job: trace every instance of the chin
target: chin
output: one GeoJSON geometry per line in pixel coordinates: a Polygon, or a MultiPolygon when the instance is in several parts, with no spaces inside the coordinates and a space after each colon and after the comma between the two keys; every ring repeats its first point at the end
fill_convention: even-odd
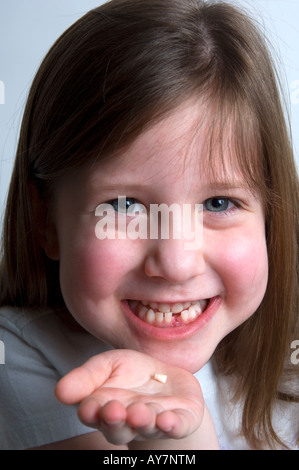
{"type": "Polygon", "coordinates": [[[199,358],[194,355],[189,354],[185,351],[181,351],[177,345],[173,345],[173,350],[167,348],[162,350],[158,350],[150,347],[141,349],[137,348],[135,349],[143,353],[148,355],[166,364],[177,367],[181,368],[188,371],[193,374],[200,370],[206,363],[210,358],[210,356],[206,354],[199,358]]]}

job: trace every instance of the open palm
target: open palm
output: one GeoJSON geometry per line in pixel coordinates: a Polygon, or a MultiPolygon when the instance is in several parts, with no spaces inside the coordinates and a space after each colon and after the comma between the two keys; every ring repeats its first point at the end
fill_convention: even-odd
{"type": "Polygon", "coordinates": [[[204,403],[200,386],[192,374],[182,369],[165,364],[139,352],[128,350],[116,350],[103,353],[90,359],[80,367],[72,371],[60,380],[56,388],[56,396],[62,403],[70,405],[80,403],[78,410],[79,417],[84,424],[99,429],[109,441],[115,444],[126,444],[132,441],[169,438],[176,439],[181,439],[193,433],[200,425],[203,417],[204,403]],[[167,375],[167,383],[161,383],[153,378],[157,373],[167,375]]]}

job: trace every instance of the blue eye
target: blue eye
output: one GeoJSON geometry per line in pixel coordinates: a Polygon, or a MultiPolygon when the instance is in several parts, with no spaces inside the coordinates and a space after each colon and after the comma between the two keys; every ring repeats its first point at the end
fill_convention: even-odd
{"type": "Polygon", "coordinates": [[[135,199],[131,198],[117,198],[119,199],[114,199],[108,202],[113,208],[115,212],[126,213],[131,204],[135,204],[135,199]]]}
{"type": "Polygon", "coordinates": [[[140,213],[142,212],[146,212],[146,211],[145,207],[134,198],[120,197],[118,199],[114,199],[107,202],[113,207],[114,211],[120,214],[129,215],[135,215],[136,212],[140,213]]]}
{"type": "Polygon", "coordinates": [[[210,212],[219,213],[227,211],[231,209],[235,206],[234,205],[231,201],[231,200],[225,197],[215,197],[207,199],[204,203],[204,209],[210,212]]]}

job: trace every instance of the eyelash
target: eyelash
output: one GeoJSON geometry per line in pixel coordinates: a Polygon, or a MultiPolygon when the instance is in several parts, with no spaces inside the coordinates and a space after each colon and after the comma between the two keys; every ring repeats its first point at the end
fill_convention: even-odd
{"type": "MultiPolygon", "coordinates": [[[[217,216],[227,216],[232,214],[232,213],[240,208],[240,203],[234,199],[229,198],[224,196],[216,196],[211,198],[206,199],[203,204],[203,210],[217,216]],[[217,211],[219,210],[207,210],[207,206],[214,201],[220,203],[220,210],[222,205],[227,206],[224,210],[217,211]],[[222,201],[222,203],[219,202],[222,201]]],[[[121,215],[125,213],[118,210],[119,206],[118,205],[118,199],[114,199],[107,202],[107,204],[110,204],[117,213],[118,211],[121,215]]],[[[128,208],[128,202],[130,202],[134,205],[140,205],[141,208],[145,207],[134,198],[127,197],[125,202],[126,204],[126,208],[128,208]]]]}
{"type": "MultiPolygon", "coordinates": [[[[119,208],[119,204],[118,206],[119,201],[118,199],[114,199],[107,202],[107,204],[109,204],[113,207],[114,211],[120,213],[120,214],[124,214],[124,212],[118,210],[119,208]]],[[[132,205],[140,205],[141,209],[144,207],[141,203],[140,203],[134,198],[127,197],[129,198],[125,198],[126,208],[127,210],[128,206],[127,204],[129,200],[130,201],[132,202],[132,205]]],[[[127,212],[126,213],[127,215],[127,212]]]]}
{"type": "Polygon", "coordinates": [[[234,199],[222,196],[218,196],[210,198],[209,198],[203,203],[204,211],[207,211],[211,214],[218,216],[226,216],[230,215],[234,212],[240,208],[240,203],[234,199]],[[212,210],[208,211],[207,209],[207,205],[213,201],[221,202],[219,201],[221,201],[228,206],[225,210],[219,210],[221,211],[216,210],[212,210]]]}

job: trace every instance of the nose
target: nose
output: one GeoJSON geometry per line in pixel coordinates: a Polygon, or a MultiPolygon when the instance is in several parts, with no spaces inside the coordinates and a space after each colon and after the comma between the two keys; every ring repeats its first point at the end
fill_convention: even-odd
{"type": "Polygon", "coordinates": [[[182,284],[204,272],[205,268],[205,262],[202,247],[194,247],[191,249],[186,244],[185,240],[171,239],[160,239],[153,242],[146,257],[144,269],[147,276],[160,278],[172,283],[182,284]]]}

